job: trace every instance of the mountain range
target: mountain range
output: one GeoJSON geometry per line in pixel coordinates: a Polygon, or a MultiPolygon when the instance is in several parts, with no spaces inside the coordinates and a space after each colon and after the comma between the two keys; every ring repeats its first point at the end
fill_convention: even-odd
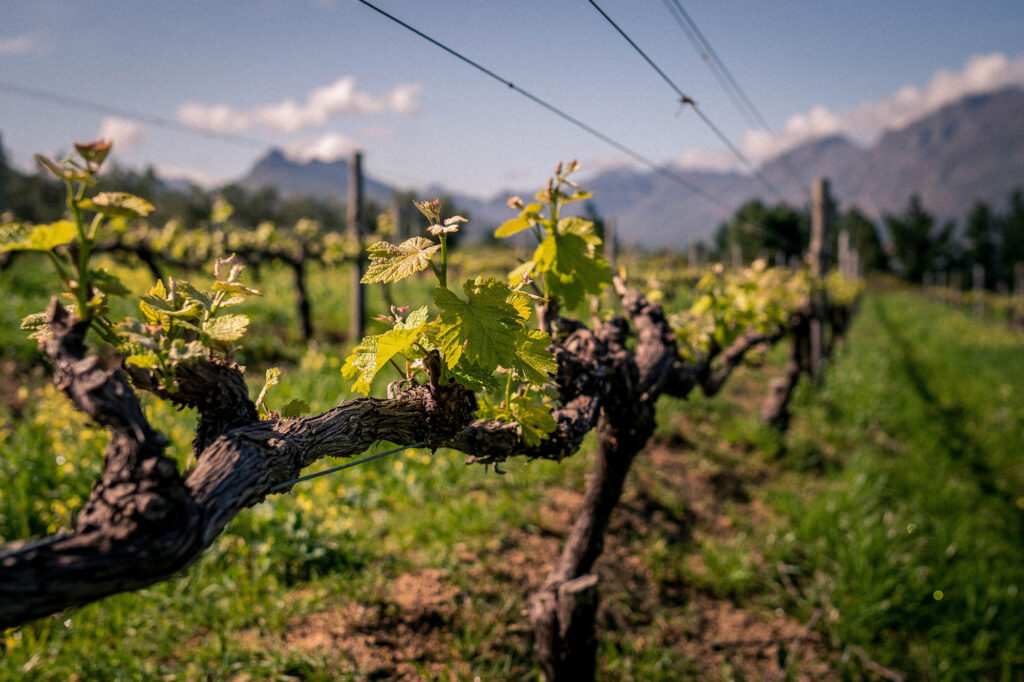
{"type": "MultiPolygon", "coordinates": [[[[758,197],[772,204],[782,199],[794,205],[805,205],[812,178],[826,176],[841,207],[856,206],[873,218],[903,211],[912,195],[919,195],[926,209],[941,219],[962,219],[976,201],[984,201],[1001,210],[1012,190],[1024,186],[1024,90],[1013,88],[964,98],[902,128],[886,131],[868,146],[840,136],[817,139],[789,151],[760,166],[763,182],[747,174],[666,168],[670,173],[619,168],[596,173],[583,183],[594,195],[593,203],[599,214],[614,220],[617,234],[622,241],[653,247],[670,245],[681,246],[695,240],[706,240],[745,201],[758,197]],[[714,202],[683,187],[670,174],[698,187],[719,200],[714,202]],[[778,191],[769,193],[766,184],[778,191]]],[[[239,183],[250,190],[273,185],[282,195],[311,195],[344,201],[347,194],[348,170],[346,161],[297,163],[275,149],[259,160],[239,183]]],[[[423,196],[447,193],[470,218],[478,235],[513,216],[505,201],[510,194],[533,195],[533,189],[521,188],[486,200],[435,187],[426,189],[423,196]]],[[[365,195],[386,206],[393,189],[383,180],[365,177],[365,195]]]]}

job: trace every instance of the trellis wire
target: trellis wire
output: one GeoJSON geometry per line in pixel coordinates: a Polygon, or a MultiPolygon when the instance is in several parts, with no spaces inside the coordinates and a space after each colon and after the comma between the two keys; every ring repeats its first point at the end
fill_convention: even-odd
{"type": "Polygon", "coordinates": [[[294,479],[274,486],[270,488],[270,492],[274,492],[300,482],[306,481],[333,473],[391,455],[399,453],[406,450],[424,446],[425,443],[420,442],[369,456],[364,458],[322,471],[299,477],[294,479]]]}

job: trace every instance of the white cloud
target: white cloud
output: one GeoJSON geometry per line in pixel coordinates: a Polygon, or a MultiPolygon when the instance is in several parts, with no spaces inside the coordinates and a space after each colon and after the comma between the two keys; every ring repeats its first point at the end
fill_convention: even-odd
{"type": "Polygon", "coordinates": [[[314,159],[328,163],[342,158],[346,158],[359,147],[355,142],[341,134],[331,132],[316,138],[295,141],[286,145],[284,151],[285,155],[293,160],[304,163],[308,162],[314,159]]]}
{"type": "Polygon", "coordinates": [[[136,147],[143,140],[144,127],[136,121],[117,117],[105,117],[102,122],[96,139],[112,140],[119,151],[123,151],[136,147]]]}
{"type": "Polygon", "coordinates": [[[187,168],[179,166],[160,164],[156,164],[155,170],[158,177],[166,181],[184,180],[207,190],[212,189],[224,183],[224,178],[219,178],[203,173],[192,168],[187,168]]]}
{"type": "Polygon", "coordinates": [[[1011,85],[1024,83],[1024,55],[1011,59],[999,52],[987,55],[976,55],[969,58],[961,71],[938,70],[923,88],[908,85],[881,99],[865,102],[845,112],[835,113],[820,105],[808,112],[792,116],[777,135],[765,130],[751,130],[745,133],[742,146],[747,155],[759,160],[765,160],[812,139],[838,134],[861,136],[873,134],[882,130],[900,128],[966,96],[991,91],[1011,85]]]}
{"type": "Polygon", "coordinates": [[[41,50],[42,46],[38,36],[30,34],[25,34],[21,35],[8,37],[0,37],[0,55],[11,55],[24,54],[41,50]]]}
{"type": "Polygon", "coordinates": [[[180,106],[178,112],[178,120],[185,124],[200,129],[226,133],[237,133],[252,125],[248,116],[225,105],[217,105],[209,107],[193,103],[187,103],[180,106]]]}
{"type": "Polygon", "coordinates": [[[357,90],[354,76],[345,76],[328,85],[314,89],[302,103],[290,99],[249,109],[236,109],[224,104],[209,106],[196,103],[187,103],[178,108],[178,118],[181,122],[201,129],[219,132],[236,133],[257,125],[276,131],[287,133],[325,125],[334,116],[349,114],[379,115],[387,112],[406,115],[415,114],[419,109],[419,97],[422,87],[418,84],[402,84],[380,97],[357,90]]]}
{"type": "Polygon", "coordinates": [[[678,165],[683,169],[703,170],[723,172],[740,170],[739,162],[733,154],[724,150],[691,149],[684,151],[678,160],[678,165]]]}

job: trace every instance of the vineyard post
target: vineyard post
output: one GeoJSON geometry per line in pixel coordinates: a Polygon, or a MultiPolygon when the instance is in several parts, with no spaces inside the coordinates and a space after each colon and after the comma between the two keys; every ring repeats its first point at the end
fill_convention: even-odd
{"type": "Polygon", "coordinates": [[[837,243],[837,265],[841,274],[845,277],[851,278],[855,276],[851,270],[850,236],[849,231],[844,229],[839,232],[837,243]]]}
{"type": "Polygon", "coordinates": [[[408,224],[402,220],[402,212],[397,200],[393,197],[389,207],[389,213],[395,232],[394,237],[397,241],[402,242],[406,240],[411,236],[408,224]]]}
{"type": "Polygon", "coordinates": [[[972,268],[972,281],[973,315],[978,318],[984,317],[984,301],[983,297],[984,293],[985,271],[984,265],[976,264],[972,268]]]}
{"type": "Polygon", "coordinates": [[[616,225],[613,219],[609,218],[604,220],[604,255],[609,265],[614,266],[618,249],[618,241],[616,233],[616,225]]]}
{"type": "Polygon", "coordinates": [[[358,253],[352,263],[352,274],[350,296],[350,312],[349,339],[354,342],[364,337],[364,297],[361,281],[363,274],[362,238],[364,217],[362,163],[362,154],[357,151],[350,156],[347,213],[348,230],[352,239],[358,246],[358,253]]]}
{"type": "Polygon", "coordinates": [[[737,269],[743,266],[742,249],[738,243],[733,243],[731,246],[731,265],[733,269],[737,269]]]}
{"type": "MultiPolygon", "coordinates": [[[[812,220],[809,259],[812,277],[820,278],[828,272],[828,246],[830,223],[830,209],[829,182],[825,177],[818,177],[812,186],[812,220]]],[[[821,382],[825,355],[825,320],[827,305],[824,289],[820,289],[812,302],[812,311],[810,323],[811,342],[810,355],[810,372],[814,383],[821,382]]]]}

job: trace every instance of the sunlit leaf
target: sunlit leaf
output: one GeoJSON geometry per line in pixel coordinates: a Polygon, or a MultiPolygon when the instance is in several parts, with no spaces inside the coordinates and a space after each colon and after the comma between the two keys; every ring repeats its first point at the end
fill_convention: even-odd
{"type": "Polygon", "coordinates": [[[552,415],[551,405],[536,402],[529,394],[520,396],[513,396],[508,407],[515,420],[520,426],[523,440],[527,445],[534,446],[538,445],[552,432],[556,429],[557,425],[552,415]]]}
{"type": "Polygon", "coordinates": [[[346,360],[341,370],[343,376],[353,383],[352,389],[364,395],[369,395],[373,380],[377,373],[397,355],[405,355],[410,354],[414,345],[426,326],[428,309],[424,306],[409,314],[404,321],[396,322],[394,327],[382,334],[367,336],[360,342],[346,360]]]}
{"type": "Polygon", "coordinates": [[[197,302],[203,308],[209,312],[213,304],[213,297],[210,293],[198,289],[186,281],[176,281],[177,290],[185,299],[197,302]]]}
{"type": "Polygon", "coordinates": [[[171,345],[168,354],[168,358],[174,362],[184,362],[202,359],[206,357],[206,350],[200,341],[196,340],[187,343],[180,339],[176,339],[171,345]]]}
{"type": "Polygon", "coordinates": [[[212,289],[216,291],[224,291],[230,294],[239,295],[261,295],[261,291],[250,288],[238,282],[218,281],[212,285],[212,289]]]}
{"type": "Polygon", "coordinates": [[[122,192],[102,192],[91,198],[81,200],[78,204],[80,208],[100,213],[108,217],[127,218],[135,218],[147,216],[154,210],[153,205],[146,200],[131,194],[122,192]]]}
{"type": "Polygon", "coordinates": [[[523,379],[537,385],[546,383],[557,370],[557,364],[548,347],[551,343],[550,335],[546,332],[539,330],[520,329],[515,332],[514,339],[515,352],[512,367],[523,379]]]}
{"type": "Polygon", "coordinates": [[[0,253],[11,251],[41,251],[46,252],[71,241],[77,237],[77,229],[73,221],[61,220],[53,223],[28,226],[20,223],[6,223],[0,227],[0,253]]]}
{"type": "Polygon", "coordinates": [[[159,359],[156,353],[150,352],[144,353],[135,353],[128,355],[125,359],[125,364],[145,369],[153,369],[159,366],[159,359]]]}
{"type": "Polygon", "coordinates": [[[544,274],[549,289],[561,298],[566,307],[573,308],[582,300],[585,294],[599,294],[607,284],[611,283],[611,275],[607,262],[579,235],[571,233],[548,235],[538,247],[534,255],[537,272],[544,274]]]}
{"type": "Polygon", "coordinates": [[[239,314],[230,314],[225,316],[216,317],[204,324],[203,331],[207,336],[216,341],[225,342],[232,342],[241,338],[245,333],[250,321],[248,316],[239,314]]]}
{"type": "Polygon", "coordinates": [[[500,238],[507,237],[526,229],[530,229],[531,225],[529,221],[522,217],[517,217],[509,220],[504,223],[495,231],[494,235],[500,238]]]}
{"type": "Polygon", "coordinates": [[[388,282],[395,282],[427,268],[433,255],[441,246],[428,239],[418,236],[409,239],[397,245],[381,241],[368,247],[369,264],[366,272],[361,279],[361,283],[388,282]]]}
{"type": "Polygon", "coordinates": [[[508,301],[510,289],[508,285],[494,278],[479,277],[465,283],[464,288],[468,301],[464,301],[444,287],[437,287],[434,292],[434,301],[440,310],[440,317],[437,324],[438,337],[447,366],[454,367],[464,355],[468,361],[491,371],[499,366],[511,366],[515,352],[512,333],[522,326],[517,311],[508,301]]]}

